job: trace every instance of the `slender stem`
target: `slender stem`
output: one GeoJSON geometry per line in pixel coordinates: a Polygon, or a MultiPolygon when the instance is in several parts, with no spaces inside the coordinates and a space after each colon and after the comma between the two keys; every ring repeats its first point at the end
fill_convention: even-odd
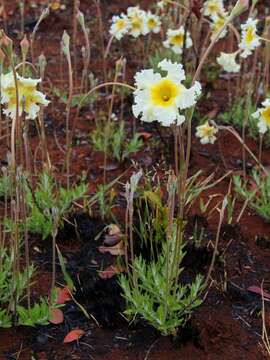
{"type": "Polygon", "coordinates": [[[213,269],[214,265],[218,250],[218,245],[220,237],[220,234],[221,228],[225,213],[225,210],[227,206],[227,198],[224,198],[220,212],[219,222],[217,230],[216,237],[213,254],[211,262],[206,279],[204,283],[203,288],[206,288],[209,282],[213,269]]]}
{"type": "Polygon", "coordinates": [[[66,160],[66,169],[67,183],[67,187],[69,190],[70,180],[70,160],[72,149],[72,139],[70,136],[70,128],[69,130],[70,124],[69,126],[70,120],[70,113],[73,94],[73,74],[71,60],[70,54],[68,51],[67,58],[68,65],[69,81],[69,94],[66,107],[66,149],[67,153],[66,160]]]}
{"type": "Polygon", "coordinates": [[[262,155],[263,139],[263,134],[260,134],[259,139],[259,154],[258,159],[261,164],[262,159],[262,155]]]}
{"type": "Polygon", "coordinates": [[[80,1],[78,0],[73,0],[73,53],[74,71],[74,82],[76,87],[77,81],[77,56],[76,52],[77,36],[78,31],[77,14],[78,14],[80,1]]]}
{"type": "MultiPolygon", "coordinates": [[[[17,75],[14,64],[13,58],[12,55],[9,59],[13,74],[15,87],[16,101],[16,108],[15,117],[12,121],[11,136],[11,169],[15,176],[16,168],[16,128],[17,130],[17,136],[19,136],[19,130],[18,132],[19,122],[19,91],[17,75]]],[[[19,141],[21,140],[19,137],[19,141]]]]}

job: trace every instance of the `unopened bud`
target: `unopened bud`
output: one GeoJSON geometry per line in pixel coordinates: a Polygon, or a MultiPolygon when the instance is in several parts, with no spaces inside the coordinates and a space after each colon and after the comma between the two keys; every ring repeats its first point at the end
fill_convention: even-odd
{"type": "Polygon", "coordinates": [[[61,46],[62,50],[65,55],[68,56],[69,56],[70,52],[70,37],[66,31],[65,30],[62,37],[61,46]]]}
{"type": "Polygon", "coordinates": [[[0,49],[0,66],[2,66],[4,62],[5,56],[4,52],[0,49]]]}
{"type": "Polygon", "coordinates": [[[231,15],[233,17],[238,16],[249,8],[249,0],[238,0],[236,4],[232,10],[231,15]]]}
{"type": "Polygon", "coordinates": [[[123,68],[123,63],[122,58],[121,58],[117,60],[116,63],[116,72],[119,76],[120,75],[123,68]]]}
{"type": "Polygon", "coordinates": [[[77,18],[78,21],[82,28],[85,29],[85,21],[84,14],[80,11],[78,11],[77,18]]]}
{"type": "Polygon", "coordinates": [[[81,50],[83,59],[85,59],[86,55],[86,50],[84,46],[82,46],[81,50]]]}
{"type": "Polygon", "coordinates": [[[8,56],[11,56],[13,49],[13,43],[12,39],[11,39],[7,36],[3,30],[2,30],[0,34],[0,47],[10,55],[8,56]]]}
{"type": "Polygon", "coordinates": [[[21,50],[22,52],[23,58],[26,58],[29,48],[30,45],[26,35],[25,35],[23,39],[20,43],[21,50]]]}
{"type": "Polygon", "coordinates": [[[38,64],[42,78],[43,76],[43,75],[45,71],[46,65],[47,67],[47,62],[45,57],[44,54],[41,54],[38,59],[38,64]]]}

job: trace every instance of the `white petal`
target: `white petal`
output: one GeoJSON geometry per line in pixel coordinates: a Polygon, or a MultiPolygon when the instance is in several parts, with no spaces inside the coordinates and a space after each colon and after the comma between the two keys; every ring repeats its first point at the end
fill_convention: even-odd
{"type": "Polygon", "coordinates": [[[167,72],[167,76],[171,79],[176,82],[181,82],[186,79],[185,72],[183,68],[182,64],[174,63],[172,61],[165,59],[159,63],[158,66],[158,67],[167,72]]]}

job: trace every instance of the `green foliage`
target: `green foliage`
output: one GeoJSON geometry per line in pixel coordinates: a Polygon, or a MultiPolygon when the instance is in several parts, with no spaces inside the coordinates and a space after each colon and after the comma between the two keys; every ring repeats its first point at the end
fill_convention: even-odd
{"type": "Polygon", "coordinates": [[[41,297],[40,302],[35,303],[32,307],[28,309],[22,306],[18,305],[17,308],[18,317],[19,319],[18,324],[21,325],[26,326],[47,325],[49,324],[49,320],[51,308],[49,305],[47,300],[41,297]]]}
{"type": "MultiPolygon", "coordinates": [[[[8,253],[6,248],[0,247],[0,263],[1,267],[0,276],[0,307],[12,300],[12,303],[19,303],[22,299],[24,297],[28,282],[28,279],[31,278],[34,272],[34,267],[31,265],[28,270],[25,269],[21,271],[14,273],[13,268],[15,259],[12,253],[8,253]]],[[[10,306],[13,307],[13,305],[10,306]]]]}
{"type": "Polygon", "coordinates": [[[209,81],[211,83],[215,82],[217,80],[220,73],[220,68],[215,64],[207,64],[204,68],[204,74],[206,77],[207,81],[209,81]]]}
{"type": "Polygon", "coordinates": [[[263,217],[267,222],[270,222],[270,172],[266,175],[254,170],[251,175],[250,180],[245,180],[238,176],[234,176],[234,189],[241,197],[247,201],[249,207],[256,211],[256,213],[263,217]]]}
{"type": "Polygon", "coordinates": [[[9,253],[6,248],[0,246],[0,265],[1,269],[0,274],[0,328],[9,328],[14,324],[28,326],[45,325],[49,324],[49,318],[52,309],[61,306],[56,304],[57,294],[52,293],[50,304],[47,299],[42,298],[31,307],[29,309],[24,306],[23,305],[26,295],[28,285],[33,275],[34,271],[33,265],[30,265],[28,269],[14,271],[14,261],[15,261],[13,253],[9,253]]]}
{"type": "Polygon", "coordinates": [[[109,192],[107,185],[99,184],[97,188],[97,192],[96,194],[99,207],[100,214],[102,218],[103,219],[107,217],[113,216],[112,212],[113,204],[115,197],[115,193],[114,189],[110,189],[109,192]]]}
{"type": "Polygon", "coordinates": [[[55,211],[59,217],[60,227],[63,223],[63,219],[72,209],[73,202],[84,197],[87,191],[87,186],[84,182],[69,189],[66,189],[62,187],[58,187],[56,181],[44,171],[40,176],[35,190],[33,192],[29,185],[27,188],[27,201],[30,211],[30,213],[27,224],[30,232],[42,234],[43,239],[46,239],[52,232],[54,228],[54,215],[55,211]]]}
{"type": "Polygon", "coordinates": [[[158,249],[159,245],[163,242],[166,237],[166,231],[168,223],[168,206],[163,204],[161,198],[161,190],[159,186],[153,190],[148,190],[144,191],[142,195],[138,200],[138,211],[139,223],[136,229],[136,231],[141,240],[145,245],[150,247],[151,251],[151,257],[158,253],[158,249]]]}
{"type": "Polygon", "coordinates": [[[10,180],[11,182],[10,176],[2,176],[0,179],[0,196],[9,196],[10,188],[10,180]]]}
{"type": "MultiPolygon", "coordinates": [[[[177,282],[177,277],[170,278],[169,274],[170,266],[168,267],[168,260],[173,259],[173,252],[168,253],[166,244],[164,244],[162,253],[158,256],[158,260],[148,263],[140,256],[134,259],[133,270],[136,275],[136,283],[135,287],[131,280],[122,274],[120,277],[120,284],[123,291],[123,295],[127,302],[127,307],[124,313],[130,317],[139,315],[143,318],[164,335],[175,335],[178,327],[184,327],[193,312],[202,302],[199,296],[200,295],[203,278],[199,274],[191,285],[184,285],[177,282]]],[[[183,259],[184,254],[181,248],[181,255],[183,259]]],[[[179,276],[183,269],[179,269],[178,277],[179,276]]]]}
{"type": "MultiPolygon", "coordinates": [[[[94,103],[98,96],[98,94],[93,93],[87,96],[87,94],[75,95],[73,95],[71,103],[71,107],[77,107],[80,103],[81,107],[83,107],[88,105],[94,103]]],[[[62,103],[67,104],[68,98],[68,93],[61,90],[55,87],[53,87],[53,91],[52,89],[54,95],[59,98],[62,103]]]]}
{"type": "Polygon", "coordinates": [[[143,141],[139,138],[139,134],[135,134],[132,139],[128,140],[127,138],[127,134],[124,128],[124,122],[119,123],[115,122],[110,122],[106,121],[99,121],[96,128],[90,135],[91,140],[94,146],[97,151],[107,152],[108,156],[113,158],[120,162],[124,160],[130,156],[130,154],[138,152],[143,146],[143,141]]]}
{"type": "Polygon", "coordinates": [[[6,309],[0,309],[0,328],[8,328],[12,326],[11,319],[11,318],[6,309]]]}
{"type": "MultiPolygon", "coordinates": [[[[201,275],[196,276],[195,280],[190,284],[185,284],[181,283],[181,274],[184,269],[180,266],[185,255],[184,249],[184,245],[179,246],[177,240],[178,232],[176,219],[172,218],[173,214],[170,209],[173,204],[169,201],[164,206],[162,198],[162,193],[159,186],[154,190],[148,190],[144,191],[142,198],[138,200],[139,204],[139,223],[137,230],[142,242],[146,245],[150,253],[150,261],[145,259],[140,255],[135,258],[131,265],[132,271],[128,276],[121,274],[119,280],[123,296],[126,300],[126,309],[124,313],[130,318],[136,316],[140,316],[164,335],[175,335],[179,327],[184,327],[193,312],[202,302],[200,296],[203,286],[203,279],[201,275]]],[[[169,193],[169,198],[173,198],[172,193],[177,189],[173,188],[176,184],[171,183],[169,193]]],[[[184,225],[180,228],[183,232],[184,225]]]]}

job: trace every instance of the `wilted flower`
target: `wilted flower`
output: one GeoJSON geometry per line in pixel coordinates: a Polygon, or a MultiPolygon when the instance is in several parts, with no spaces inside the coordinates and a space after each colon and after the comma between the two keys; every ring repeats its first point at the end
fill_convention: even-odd
{"type": "MultiPolygon", "coordinates": [[[[39,79],[24,78],[17,74],[18,87],[19,107],[19,114],[21,117],[23,110],[27,114],[26,119],[35,119],[37,116],[40,109],[40,105],[47,106],[49,103],[44,94],[36,89],[37,85],[42,81],[39,79]]],[[[7,106],[3,111],[5,114],[15,120],[16,114],[16,91],[14,77],[12,72],[1,76],[1,103],[7,106]]]]}
{"type": "Polygon", "coordinates": [[[146,14],[146,24],[148,31],[149,32],[158,33],[160,32],[161,24],[160,18],[156,15],[148,11],[146,14]]]}
{"type": "Polygon", "coordinates": [[[270,99],[266,99],[262,104],[263,107],[258,109],[255,113],[252,114],[253,118],[260,120],[258,122],[258,124],[259,132],[262,134],[266,133],[266,131],[270,129],[270,99]]]}
{"type": "Polygon", "coordinates": [[[120,40],[124,35],[128,33],[129,27],[129,23],[127,18],[128,17],[123,14],[119,15],[121,16],[113,16],[112,20],[112,24],[110,30],[110,34],[116,38],[116,39],[120,40]]]}
{"type": "Polygon", "coordinates": [[[209,125],[208,121],[204,124],[196,127],[196,137],[200,138],[200,142],[203,144],[212,144],[214,143],[216,139],[216,135],[218,131],[218,129],[213,126],[209,125]]]}
{"type": "MultiPolygon", "coordinates": [[[[180,27],[180,28],[176,30],[168,29],[167,34],[167,38],[163,43],[166,48],[171,48],[174,53],[178,54],[182,54],[184,43],[185,34],[185,30],[183,26],[180,27]]],[[[187,49],[191,47],[192,45],[192,40],[190,36],[190,34],[187,30],[186,35],[186,47],[187,49]]]]}
{"type": "Polygon", "coordinates": [[[198,97],[201,93],[201,86],[199,82],[196,82],[191,88],[187,89],[182,83],[185,79],[185,73],[181,64],[174,63],[166,59],[158,64],[158,67],[163,71],[167,73],[167,75],[163,77],[158,73],[154,73],[152,69],[142,70],[135,75],[135,81],[136,89],[134,93],[135,99],[135,103],[133,106],[133,112],[136,117],[141,116],[141,120],[147,122],[158,121],[164,126],[169,126],[173,124],[181,125],[185,121],[185,117],[180,114],[180,110],[188,108],[192,106],[196,103],[198,97]]]}
{"type": "MultiPolygon", "coordinates": [[[[225,13],[221,15],[219,15],[213,18],[213,21],[210,26],[212,30],[211,41],[217,35],[224,25],[227,20],[227,14],[225,13]]],[[[225,27],[219,36],[219,39],[224,38],[227,34],[227,30],[225,27]]]]}
{"type": "Polygon", "coordinates": [[[258,20],[256,19],[249,18],[245,24],[241,25],[241,31],[242,29],[241,37],[241,41],[239,45],[239,48],[244,51],[241,53],[241,57],[246,58],[250,55],[251,55],[253,50],[259,46],[260,46],[260,38],[257,34],[257,29],[256,27],[258,20]]]}
{"type": "Polygon", "coordinates": [[[237,51],[233,53],[227,53],[221,52],[220,56],[217,59],[218,64],[223,67],[223,70],[227,72],[235,73],[239,72],[240,68],[240,64],[237,64],[236,61],[236,57],[239,52],[237,51]]]}
{"type": "Polygon", "coordinates": [[[208,16],[214,19],[218,16],[223,14],[225,11],[224,7],[223,0],[207,0],[204,5],[203,12],[204,16],[208,16]]]}

